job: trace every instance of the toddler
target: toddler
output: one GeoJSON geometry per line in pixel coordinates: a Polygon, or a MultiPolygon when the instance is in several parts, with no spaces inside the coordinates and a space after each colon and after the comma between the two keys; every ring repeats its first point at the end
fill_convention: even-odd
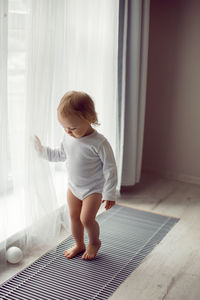
{"type": "Polygon", "coordinates": [[[59,149],[52,149],[48,147],[43,147],[37,135],[35,138],[35,147],[42,157],[50,161],[66,161],[66,165],[68,173],[68,187],[67,196],[71,225],[72,234],[75,241],[75,246],[65,251],[64,254],[67,258],[72,258],[84,251],[81,259],[90,260],[94,259],[101,245],[99,237],[100,232],[98,223],[95,219],[99,208],[102,202],[106,201],[105,210],[110,209],[115,203],[115,196],[117,181],[117,169],[112,149],[106,138],[91,126],[98,123],[97,117],[92,99],[86,93],[74,91],[70,91],[63,96],[58,107],[57,112],[58,120],[65,131],[61,145],[59,149]],[[89,242],[87,249],[84,242],[84,228],[88,231],[89,242]]]}

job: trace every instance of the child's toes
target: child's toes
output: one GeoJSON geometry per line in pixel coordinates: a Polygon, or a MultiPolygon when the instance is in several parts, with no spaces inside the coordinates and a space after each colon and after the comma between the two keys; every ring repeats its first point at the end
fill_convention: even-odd
{"type": "Polygon", "coordinates": [[[99,241],[100,242],[94,245],[89,244],[85,252],[82,257],[82,259],[87,260],[93,260],[95,258],[98,251],[101,245],[101,242],[99,241]]]}
{"type": "Polygon", "coordinates": [[[64,256],[68,258],[70,258],[70,254],[68,250],[67,249],[64,253],[64,256]]]}
{"type": "Polygon", "coordinates": [[[77,255],[85,250],[85,245],[79,246],[75,245],[75,246],[65,251],[64,252],[64,256],[69,259],[74,257],[77,256],[77,255]]]}
{"type": "Polygon", "coordinates": [[[87,250],[86,250],[82,256],[83,261],[84,260],[88,260],[89,258],[89,256],[87,250]]]}

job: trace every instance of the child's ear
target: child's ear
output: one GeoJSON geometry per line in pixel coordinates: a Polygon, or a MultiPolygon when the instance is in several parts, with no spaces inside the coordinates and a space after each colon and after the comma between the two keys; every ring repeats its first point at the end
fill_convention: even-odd
{"type": "Polygon", "coordinates": [[[85,120],[91,124],[93,123],[93,119],[90,114],[86,113],[85,113],[83,117],[85,120]]]}
{"type": "Polygon", "coordinates": [[[89,113],[87,119],[90,123],[91,124],[95,122],[94,117],[91,115],[89,113]]]}

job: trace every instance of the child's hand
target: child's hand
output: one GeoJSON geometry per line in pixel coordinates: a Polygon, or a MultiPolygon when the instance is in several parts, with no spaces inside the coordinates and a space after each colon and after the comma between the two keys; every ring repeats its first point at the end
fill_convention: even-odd
{"type": "Polygon", "coordinates": [[[34,138],[34,145],[37,152],[38,152],[41,156],[43,152],[43,148],[40,140],[36,135],[34,138]]]}
{"type": "MultiPolygon", "coordinates": [[[[107,210],[111,208],[111,207],[115,205],[115,201],[106,200],[106,201],[105,209],[107,210]]],[[[103,202],[104,204],[105,200],[102,200],[102,204],[103,202]]]]}

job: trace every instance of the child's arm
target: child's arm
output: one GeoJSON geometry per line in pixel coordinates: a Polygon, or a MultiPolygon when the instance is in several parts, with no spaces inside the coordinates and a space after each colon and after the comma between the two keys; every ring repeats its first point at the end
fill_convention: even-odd
{"type": "Polygon", "coordinates": [[[99,151],[99,156],[103,164],[103,172],[105,180],[103,192],[103,199],[102,197],[103,202],[106,201],[106,205],[105,208],[108,209],[112,207],[115,203],[116,196],[117,176],[117,169],[115,160],[112,148],[107,140],[105,140],[102,144],[99,151]]]}
{"type": "Polygon", "coordinates": [[[56,149],[52,149],[48,147],[44,147],[41,143],[40,139],[36,136],[35,137],[34,143],[36,151],[38,152],[40,156],[52,162],[65,161],[66,159],[66,155],[62,142],[60,148],[56,149]]]}

